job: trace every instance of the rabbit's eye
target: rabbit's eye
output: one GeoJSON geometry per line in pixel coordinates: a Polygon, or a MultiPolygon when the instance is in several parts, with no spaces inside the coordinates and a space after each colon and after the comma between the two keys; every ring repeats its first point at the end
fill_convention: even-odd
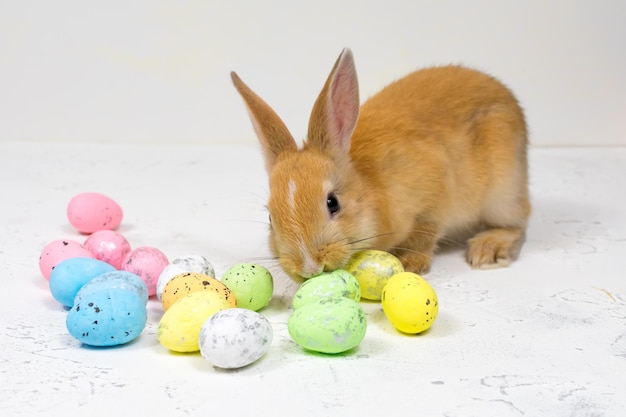
{"type": "Polygon", "coordinates": [[[334,193],[330,193],[327,197],[327,207],[330,214],[333,215],[337,213],[340,209],[339,201],[334,193]]]}

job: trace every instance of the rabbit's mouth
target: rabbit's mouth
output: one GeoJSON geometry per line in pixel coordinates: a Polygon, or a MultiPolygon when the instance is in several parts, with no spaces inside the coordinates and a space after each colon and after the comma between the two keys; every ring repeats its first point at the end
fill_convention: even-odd
{"type": "Polygon", "coordinates": [[[331,272],[344,267],[350,258],[350,252],[344,243],[329,243],[313,250],[308,249],[304,244],[299,244],[298,256],[294,259],[289,259],[279,256],[279,259],[283,268],[291,276],[296,276],[301,279],[309,279],[319,275],[325,272],[331,272]]]}

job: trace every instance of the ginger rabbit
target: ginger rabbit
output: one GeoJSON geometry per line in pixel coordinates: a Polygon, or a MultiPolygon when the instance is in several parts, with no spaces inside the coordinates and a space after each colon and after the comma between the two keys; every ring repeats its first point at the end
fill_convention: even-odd
{"type": "Polygon", "coordinates": [[[444,66],[418,70],[390,84],[360,105],[356,70],[351,50],[343,49],[312,109],[305,143],[301,149],[277,114],[232,72],[232,80],[246,105],[262,148],[269,177],[270,248],[284,270],[292,277],[310,278],[322,272],[341,268],[355,252],[369,248],[389,251],[399,257],[407,271],[427,273],[439,241],[458,241],[472,232],[467,244],[467,261],[473,268],[488,268],[507,265],[516,258],[523,242],[530,210],[527,167],[527,130],[523,111],[511,91],[491,76],[462,66],[444,66]]]}

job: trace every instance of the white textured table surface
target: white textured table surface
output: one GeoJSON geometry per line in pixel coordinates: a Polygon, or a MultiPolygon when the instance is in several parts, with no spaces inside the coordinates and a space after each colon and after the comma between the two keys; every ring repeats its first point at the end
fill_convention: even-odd
{"type": "Polygon", "coordinates": [[[1,232],[0,237],[0,416],[131,415],[131,411],[164,416],[192,415],[405,416],[623,416],[626,403],[626,148],[592,149],[532,149],[530,160],[534,212],[521,258],[508,269],[474,272],[464,262],[461,247],[438,255],[427,278],[439,294],[440,316],[428,334],[411,337],[398,334],[387,322],[378,303],[362,303],[368,314],[368,334],[354,353],[335,357],[305,353],[290,340],[286,327],[294,285],[273,265],[262,261],[275,273],[276,289],[271,305],[262,311],[274,327],[274,341],[268,354],[254,365],[235,371],[216,370],[198,354],[174,355],[158,344],[155,334],[161,310],[156,299],[148,303],[148,325],[140,337],[130,345],[106,349],[87,348],[70,337],[65,328],[66,311],[51,296],[36,263],[44,244],[59,238],[85,239],[71,230],[64,213],[70,197],[82,191],[99,191],[116,199],[126,212],[121,230],[133,246],[156,245],[170,257],[201,253],[212,262],[219,277],[233,263],[267,257],[265,201],[268,187],[257,147],[118,146],[0,143],[1,232]]]}

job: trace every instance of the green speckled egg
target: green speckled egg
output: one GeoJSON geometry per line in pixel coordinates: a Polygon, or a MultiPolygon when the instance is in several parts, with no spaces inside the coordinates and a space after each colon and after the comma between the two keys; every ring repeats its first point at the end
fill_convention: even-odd
{"type": "Polygon", "coordinates": [[[346,297],[358,302],[361,297],[361,293],[358,281],[352,274],[344,270],[339,269],[331,272],[327,272],[307,280],[301,285],[295,294],[293,300],[293,308],[296,309],[313,300],[328,297],[346,297]]]}
{"type": "Polygon", "coordinates": [[[345,352],[359,345],[366,333],[367,323],[365,314],[359,303],[346,297],[333,297],[314,300],[303,305],[292,314],[288,322],[288,331],[292,339],[299,345],[308,350],[330,354],[345,352]]]}
{"type": "Polygon", "coordinates": [[[404,267],[398,258],[387,252],[376,250],[366,250],[357,253],[352,257],[345,268],[349,272],[355,276],[360,286],[362,298],[370,300],[380,300],[383,288],[391,276],[404,271],[404,267]]]}
{"type": "Polygon", "coordinates": [[[236,299],[237,307],[257,311],[268,305],[273,293],[273,279],[271,273],[263,266],[251,263],[239,263],[228,269],[221,278],[221,282],[229,288],[234,294],[236,299]]]}

